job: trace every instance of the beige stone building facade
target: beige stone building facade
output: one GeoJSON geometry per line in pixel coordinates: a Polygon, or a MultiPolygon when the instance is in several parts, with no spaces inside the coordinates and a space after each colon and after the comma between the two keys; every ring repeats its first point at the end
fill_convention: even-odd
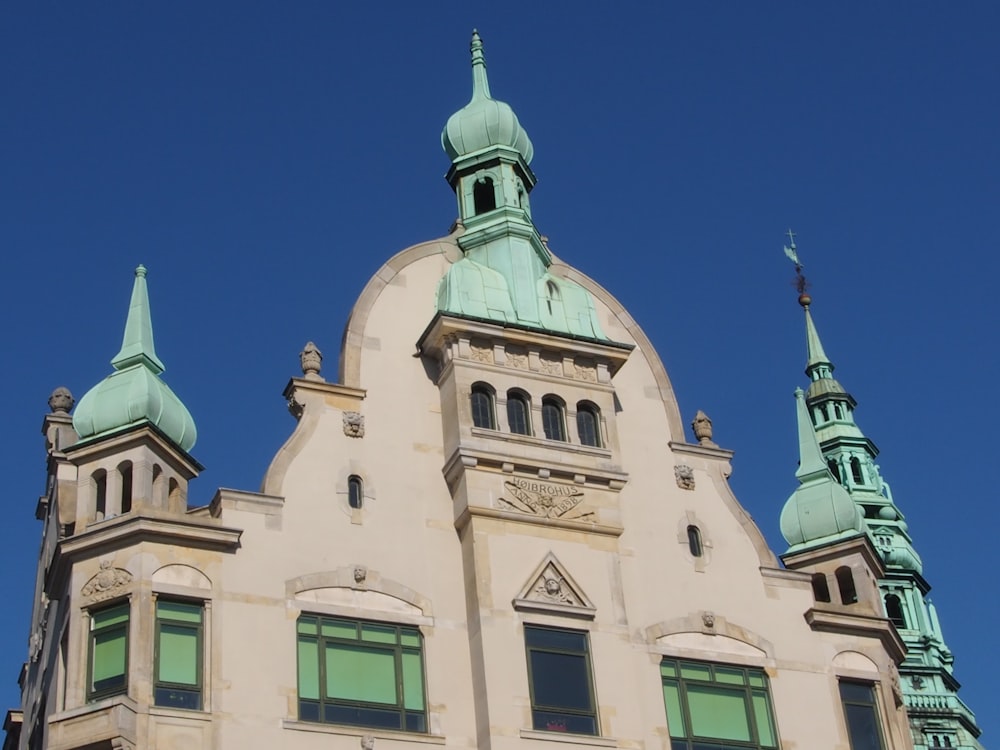
{"type": "MultiPolygon", "coordinates": [[[[123,348],[112,375],[75,405],[65,391],[54,394],[45,426],[50,483],[37,513],[44,526],[29,659],[22,674],[23,712],[8,715],[8,746],[26,748],[250,748],[406,750],[429,745],[498,750],[549,750],[564,745],[656,750],[913,748],[895,666],[903,660],[903,643],[884,613],[877,582],[885,573],[866,535],[848,527],[837,538],[796,551],[782,565],[728,487],[731,453],[713,443],[710,420],[699,414],[689,439],[664,365],[635,321],[599,284],[552,256],[530,219],[531,143],[508,107],[490,97],[478,38],[473,42],[474,100],[450,120],[444,136],[461,218],[451,235],[398,252],[369,280],[346,323],[336,376],[311,344],[285,391],[295,425],[256,491],[220,489],[207,507],[188,508],[187,488],[202,468],[192,455],[195,423],[161,380],[152,342],[144,268],[137,273],[123,348]]],[[[810,518],[837,500],[822,496],[810,518]]]]}

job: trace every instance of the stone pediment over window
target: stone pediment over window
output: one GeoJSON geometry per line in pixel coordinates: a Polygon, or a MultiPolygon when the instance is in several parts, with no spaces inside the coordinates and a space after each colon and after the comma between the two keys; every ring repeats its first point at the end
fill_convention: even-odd
{"type": "Polygon", "coordinates": [[[589,619],[594,619],[596,608],[554,555],[550,551],[528,579],[527,583],[513,601],[514,608],[521,611],[537,611],[589,619]]]}

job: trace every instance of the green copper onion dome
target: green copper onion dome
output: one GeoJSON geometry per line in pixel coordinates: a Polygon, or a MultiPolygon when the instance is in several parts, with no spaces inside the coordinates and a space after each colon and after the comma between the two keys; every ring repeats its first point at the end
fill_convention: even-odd
{"type": "Polygon", "coordinates": [[[197,432],[192,416],[182,402],[159,377],[165,368],[155,353],[146,280],[146,269],[140,265],[135,271],[135,278],[121,350],[111,363],[115,371],[85,394],[74,412],[73,425],[82,440],[98,438],[144,422],[152,424],[184,451],[190,451],[196,442],[197,432]]]}
{"type": "Polygon", "coordinates": [[[473,79],[473,93],[471,102],[450,117],[442,133],[442,145],[452,162],[491,146],[506,146],[517,150],[527,164],[533,158],[533,148],[531,142],[510,106],[491,97],[487,75],[482,41],[478,33],[474,30],[471,44],[473,79]]]}
{"type": "Polygon", "coordinates": [[[822,457],[818,442],[807,412],[802,389],[795,389],[800,450],[800,463],[796,476],[800,485],[787,500],[780,517],[780,527],[782,534],[790,546],[789,553],[858,535],[866,529],[862,513],[845,489],[835,481],[822,457]]]}

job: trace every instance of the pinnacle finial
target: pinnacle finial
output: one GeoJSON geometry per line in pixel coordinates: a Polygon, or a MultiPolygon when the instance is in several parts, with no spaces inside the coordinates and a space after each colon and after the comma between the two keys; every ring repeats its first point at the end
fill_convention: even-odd
{"type": "Polygon", "coordinates": [[[487,75],[483,42],[478,32],[475,28],[472,33],[470,47],[473,71],[473,100],[480,99],[490,99],[491,97],[487,75]]]}
{"type": "Polygon", "coordinates": [[[795,265],[796,276],[795,285],[799,295],[798,302],[802,307],[807,308],[811,302],[811,297],[805,292],[809,285],[803,273],[803,266],[797,254],[797,247],[795,241],[796,234],[789,228],[785,234],[789,239],[789,245],[785,245],[783,249],[785,254],[795,265]]]}
{"type": "Polygon", "coordinates": [[[155,353],[149,301],[146,280],[147,270],[141,263],[134,271],[135,278],[131,298],[121,349],[111,363],[118,370],[122,370],[140,362],[157,374],[164,371],[164,366],[155,353]]]}

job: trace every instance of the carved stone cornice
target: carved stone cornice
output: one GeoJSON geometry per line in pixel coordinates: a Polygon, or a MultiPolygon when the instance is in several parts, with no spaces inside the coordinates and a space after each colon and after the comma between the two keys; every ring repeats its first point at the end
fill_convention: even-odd
{"type": "Polygon", "coordinates": [[[446,480],[451,487],[467,468],[510,474],[517,472],[551,480],[571,482],[582,485],[590,484],[617,492],[629,481],[629,475],[625,472],[596,465],[599,461],[590,462],[582,459],[589,458],[592,451],[600,455],[594,457],[600,460],[608,451],[548,441],[537,440],[550,450],[550,457],[537,458],[525,456],[515,456],[505,451],[491,451],[460,446],[446,460],[443,471],[446,480]]]}
{"type": "Polygon", "coordinates": [[[825,608],[813,607],[805,612],[805,620],[813,630],[873,638],[877,638],[893,661],[898,664],[902,662],[906,654],[906,647],[894,626],[885,618],[857,613],[835,612],[825,608]]]}

